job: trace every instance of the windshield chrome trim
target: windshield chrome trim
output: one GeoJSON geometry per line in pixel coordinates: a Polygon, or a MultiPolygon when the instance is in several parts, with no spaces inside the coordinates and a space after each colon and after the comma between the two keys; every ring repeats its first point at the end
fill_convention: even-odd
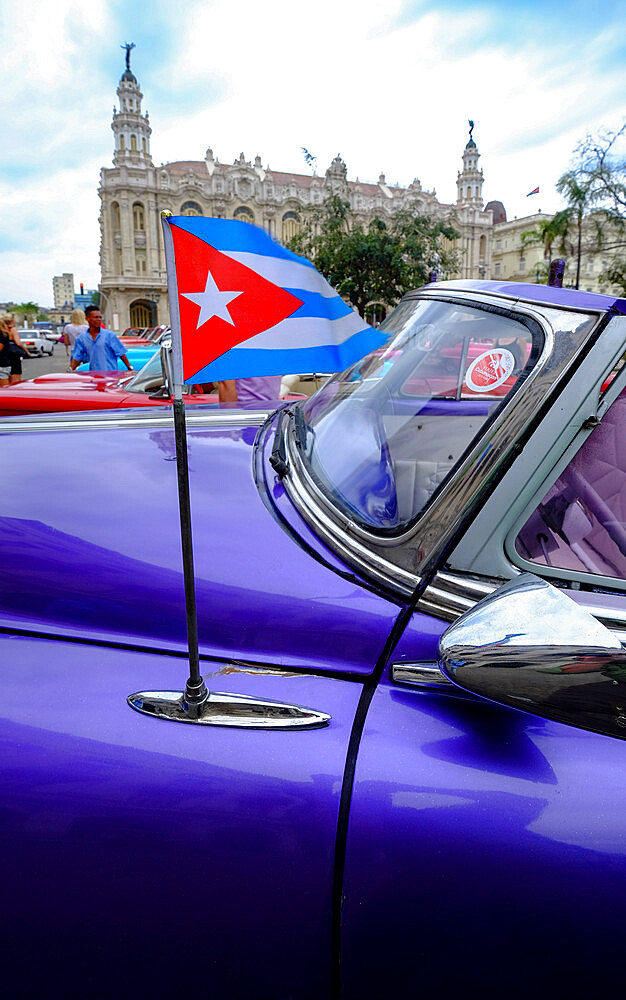
{"type": "MultiPolygon", "coordinates": [[[[417,534],[449,501],[451,492],[458,493],[475,472],[475,465],[484,453],[484,434],[480,437],[463,466],[413,526],[405,532],[389,537],[380,536],[348,520],[343,513],[333,506],[315,483],[301,459],[289,428],[285,428],[287,451],[291,473],[283,480],[288,493],[299,511],[340,557],[347,559],[404,595],[414,592],[421,579],[418,565],[414,572],[388,559],[384,550],[392,548],[396,550],[417,534]]],[[[552,355],[555,335],[543,314],[527,310],[519,310],[520,314],[537,322],[544,335],[543,351],[525,381],[523,398],[552,355]]],[[[490,426],[489,435],[499,432],[517,410],[520,394],[516,394],[490,426]]],[[[471,302],[472,296],[455,293],[454,299],[471,302]]],[[[452,532],[462,516],[462,512],[447,529],[452,532]]],[[[507,438],[505,451],[513,443],[507,438]]],[[[442,299],[441,291],[438,296],[428,297],[442,299]]],[[[496,298],[492,304],[499,304],[496,298]]]]}
{"type": "MultiPolygon", "coordinates": [[[[554,385],[560,382],[595,330],[603,314],[592,310],[570,310],[548,305],[527,304],[514,297],[504,304],[503,297],[483,293],[482,301],[535,322],[543,332],[544,342],[540,356],[518,392],[514,393],[486,431],[481,434],[468,456],[415,523],[404,532],[385,537],[352,522],[334,506],[312,479],[305,467],[291,429],[285,428],[285,442],[290,471],[283,481],[287,492],[301,514],[338,556],[396,592],[407,595],[416,588],[428,565],[432,563],[460,526],[477,493],[487,489],[519,438],[531,424],[535,414],[554,385]],[[555,314],[561,316],[560,357],[550,320],[555,314]],[[572,343],[577,328],[580,324],[579,316],[586,316],[591,323],[589,330],[572,343]],[[394,562],[387,554],[391,549],[398,560],[394,562]],[[487,435],[491,446],[489,451],[484,450],[487,435]],[[570,340],[566,341],[568,315],[570,340]]],[[[426,298],[477,305],[474,291],[442,290],[419,291],[412,299],[426,298]]]]}
{"type": "MultiPolygon", "coordinates": [[[[82,417],[75,415],[68,419],[45,419],[46,415],[54,418],[54,414],[46,414],[43,418],[26,420],[22,417],[6,418],[0,419],[0,434],[31,431],[50,431],[103,428],[173,427],[173,415],[170,411],[166,414],[149,412],[144,415],[112,412],[110,416],[104,417],[99,414],[82,417]]],[[[200,414],[186,412],[186,425],[190,427],[213,425],[218,426],[259,426],[275,411],[272,409],[250,411],[238,410],[200,414]]]]}
{"type": "MultiPolygon", "coordinates": [[[[406,597],[412,594],[421,581],[420,577],[393,565],[393,577],[388,573],[392,564],[361,544],[358,539],[353,537],[350,546],[350,564],[365,572],[367,576],[383,586],[396,592],[399,596],[406,597]]],[[[337,525],[321,506],[312,507],[310,494],[304,487],[303,479],[293,475],[293,463],[290,459],[289,470],[282,481],[288,493],[298,510],[307,509],[307,520],[312,523],[319,537],[341,556],[343,552],[337,542],[337,525]]],[[[307,486],[319,493],[316,488],[305,469],[300,469],[308,479],[307,486]]],[[[357,527],[345,519],[344,530],[348,532],[357,527]]],[[[283,433],[288,432],[285,426],[283,433]]]]}

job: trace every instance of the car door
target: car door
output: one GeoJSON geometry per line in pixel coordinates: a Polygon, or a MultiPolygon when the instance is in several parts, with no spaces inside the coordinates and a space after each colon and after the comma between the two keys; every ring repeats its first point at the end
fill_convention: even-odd
{"type": "Polygon", "coordinates": [[[539,994],[607,995],[621,978],[621,963],[614,930],[621,925],[626,879],[626,741],[579,728],[575,703],[569,725],[466,694],[436,675],[437,636],[455,614],[494,589],[499,574],[528,570],[551,579],[622,638],[626,635],[624,500],[626,493],[626,452],[623,445],[626,392],[620,362],[605,370],[590,364],[569,387],[571,403],[562,398],[552,424],[543,424],[543,445],[521,457],[504,478],[425,593],[421,608],[440,608],[441,617],[417,610],[374,691],[360,739],[346,840],[341,971],[345,998],[363,993],[411,996],[424,992],[502,991],[508,996],[539,994]],[[430,648],[424,648],[423,635],[431,635],[430,648]]]}

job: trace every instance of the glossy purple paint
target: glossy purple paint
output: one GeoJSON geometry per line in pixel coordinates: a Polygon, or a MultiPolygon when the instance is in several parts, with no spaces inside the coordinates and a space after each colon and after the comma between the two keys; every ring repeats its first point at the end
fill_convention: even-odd
{"type": "MultiPolygon", "coordinates": [[[[200,996],[294,1000],[330,998],[333,900],[342,926],[342,1000],[495,991],[508,997],[555,994],[612,995],[621,978],[620,935],[626,876],[623,780],[626,743],[553,723],[456,692],[421,691],[393,684],[387,671],[376,688],[361,733],[349,814],[339,812],[347,750],[360,696],[398,615],[398,606],[362,586],[358,577],[318,540],[294,509],[267,461],[274,428],[268,428],[253,459],[255,428],[191,430],[189,438],[201,650],[218,662],[201,664],[210,688],[302,704],[332,714],[329,727],[309,732],[266,732],[202,728],[143,717],[126,706],[126,695],[139,690],[182,688],[187,672],[173,430],[92,428],[0,435],[3,477],[0,651],[3,685],[0,703],[0,837],[4,863],[1,946],[4,990],[11,996],[105,998],[200,996]],[[334,864],[347,821],[345,880],[333,888],[334,864]],[[287,666],[281,674],[236,665],[233,660],[287,666]],[[115,650],[101,644],[112,640],[134,648],[115,650]],[[41,638],[8,634],[22,627],[41,638]]],[[[415,613],[391,655],[391,662],[434,661],[444,621],[415,613]]],[[[609,309],[606,297],[498,283],[475,283],[475,288],[559,304],[609,309]]]]}
{"type": "Polygon", "coordinates": [[[581,996],[607,996],[621,978],[621,952],[617,943],[626,889],[625,787],[626,743],[575,729],[467,696],[397,687],[385,679],[375,692],[361,740],[350,814],[344,887],[342,964],[345,996],[415,996],[430,992],[445,996],[498,991],[509,997],[558,995],[563,989],[581,996]]]}
{"type": "MultiPolygon", "coordinates": [[[[52,430],[2,436],[4,481],[1,529],[4,556],[0,585],[0,625],[184,651],[186,638],[173,430],[86,427],[70,432],[52,430]],[[35,484],[47,482],[46,492],[35,484]]],[[[374,666],[399,609],[314,559],[287,533],[260,498],[252,473],[254,428],[239,429],[196,429],[188,434],[200,650],[205,655],[295,667],[370,673],[374,666]]]]}
{"type": "Polygon", "coordinates": [[[286,733],[204,728],[146,718],[126,706],[126,696],[136,689],[180,687],[187,675],[183,658],[2,635],[0,642],[3,688],[0,712],[2,822],[0,828],[3,863],[0,948],[6,996],[174,997],[188,991],[202,996],[317,999],[330,996],[332,870],[339,798],[347,745],[361,684],[321,677],[226,671],[206,679],[211,688],[306,704],[330,712],[332,719],[327,729],[286,733]]]}

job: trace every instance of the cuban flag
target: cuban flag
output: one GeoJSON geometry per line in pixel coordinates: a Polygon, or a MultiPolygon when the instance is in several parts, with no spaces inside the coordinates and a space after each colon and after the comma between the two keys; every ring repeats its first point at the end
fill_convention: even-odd
{"type": "Polygon", "coordinates": [[[246,222],[203,217],[162,216],[167,268],[175,384],[200,383],[245,377],[310,372],[339,372],[386,342],[385,336],[365,323],[341,298],[309,261],[278,244],[262,230],[246,222]]]}

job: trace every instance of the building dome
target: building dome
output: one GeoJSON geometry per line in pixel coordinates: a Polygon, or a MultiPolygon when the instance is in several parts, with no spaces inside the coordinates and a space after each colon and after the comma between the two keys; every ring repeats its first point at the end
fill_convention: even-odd
{"type": "Polygon", "coordinates": [[[491,201],[485,206],[485,211],[491,211],[493,215],[493,223],[496,224],[507,221],[506,211],[503,205],[500,201],[491,201]]]}
{"type": "Polygon", "coordinates": [[[137,85],[137,81],[136,78],[130,69],[126,69],[121,78],[119,82],[128,82],[137,85]]]}

